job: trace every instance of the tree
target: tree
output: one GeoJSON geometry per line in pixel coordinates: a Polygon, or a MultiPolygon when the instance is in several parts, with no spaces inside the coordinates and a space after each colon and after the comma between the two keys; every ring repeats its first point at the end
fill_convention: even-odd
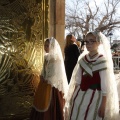
{"type": "MultiPolygon", "coordinates": [[[[120,25],[120,15],[118,10],[118,6],[120,6],[120,0],[102,0],[104,1],[100,3],[102,4],[97,5],[98,1],[96,3],[96,0],[71,0],[71,4],[66,4],[66,17],[65,22],[66,20],[65,29],[67,30],[71,33],[72,33],[77,36],[85,35],[88,31],[92,31],[96,29],[100,29],[99,30],[107,35],[112,31],[112,33],[115,29],[119,29],[120,28],[119,23],[120,25]]],[[[70,0],[69,1],[70,3],[70,0]]]]}

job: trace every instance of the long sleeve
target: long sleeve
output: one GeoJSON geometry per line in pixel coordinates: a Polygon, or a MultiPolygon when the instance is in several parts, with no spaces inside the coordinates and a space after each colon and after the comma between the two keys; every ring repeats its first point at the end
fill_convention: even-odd
{"type": "Polygon", "coordinates": [[[106,95],[107,91],[107,80],[108,82],[107,78],[108,80],[107,75],[107,70],[104,70],[99,72],[101,80],[101,89],[104,97],[106,95]]]}
{"type": "Polygon", "coordinates": [[[79,64],[78,63],[77,70],[75,77],[76,84],[79,84],[80,86],[82,74],[82,70],[79,64]]]}

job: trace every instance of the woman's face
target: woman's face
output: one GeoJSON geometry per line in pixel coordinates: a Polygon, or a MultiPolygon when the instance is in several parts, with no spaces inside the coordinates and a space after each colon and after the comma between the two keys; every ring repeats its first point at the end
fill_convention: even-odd
{"type": "Polygon", "coordinates": [[[76,42],[76,40],[75,36],[72,35],[72,36],[71,40],[75,42],[76,42]]]}
{"type": "Polygon", "coordinates": [[[49,42],[47,40],[44,45],[44,49],[46,53],[49,53],[49,42]]]}
{"type": "Polygon", "coordinates": [[[89,52],[92,52],[97,51],[98,47],[100,43],[100,42],[97,41],[95,36],[91,34],[89,34],[88,36],[87,34],[85,41],[86,47],[89,52]]]}

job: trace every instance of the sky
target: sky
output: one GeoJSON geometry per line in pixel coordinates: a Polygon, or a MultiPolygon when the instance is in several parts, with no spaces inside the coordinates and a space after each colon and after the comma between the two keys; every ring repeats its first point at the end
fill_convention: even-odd
{"type": "MultiPolygon", "coordinates": [[[[114,40],[117,40],[115,39],[120,40],[120,30],[115,30],[112,36],[110,37],[114,40]]],[[[95,0],[98,6],[102,4],[105,0],[95,0]]],[[[94,8],[94,0],[90,0],[90,4],[91,8],[94,8]]],[[[66,4],[70,4],[68,5],[73,6],[72,2],[70,1],[72,0],[66,0],[66,4]]],[[[119,10],[120,12],[120,7],[117,9],[118,13],[120,13],[119,10]]],[[[68,33],[68,31],[65,31],[65,37],[68,33]]],[[[120,4],[118,5],[120,6],[120,4]]],[[[74,0],[74,1],[75,1],[76,0],[74,0]]],[[[82,0],[81,1],[82,3],[82,0]]]]}

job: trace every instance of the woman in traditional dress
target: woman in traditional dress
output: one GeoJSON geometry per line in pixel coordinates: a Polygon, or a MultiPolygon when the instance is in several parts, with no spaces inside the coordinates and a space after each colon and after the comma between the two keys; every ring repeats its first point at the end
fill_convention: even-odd
{"type": "Polygon", "coordinates": [[[64,110],[63,110],[65,102],[65,97],[64,97],[67,91],[68,85],[66,76],[62,54],[60,47],[58,43],[54,38],[49,38],[51,39],[46,39],[44,47],[46,53],[44,59],[44,64],[43,69],[40,76],[40,82],[36,91],[34,99],[33,106],[30,117],[30,120],[64,120],[64,110]]]}
{"type": "Polygon", "coordinates": [[[96,30],[95,32],[89,32],[86,36],[84,43],[86,44],[86,48],[79,58],[78,62],[73,72],[69,88],[68,93],[67,99],[65,107],[67,108],[66,115],[66,120],[104,120],[102,119],[109,120],[120,120],[119,115],[119,107],[117,89],[114,73],[113,68],[112,56],[111,53],[109,41],[107,39],[101,32],[96,30]]]}

